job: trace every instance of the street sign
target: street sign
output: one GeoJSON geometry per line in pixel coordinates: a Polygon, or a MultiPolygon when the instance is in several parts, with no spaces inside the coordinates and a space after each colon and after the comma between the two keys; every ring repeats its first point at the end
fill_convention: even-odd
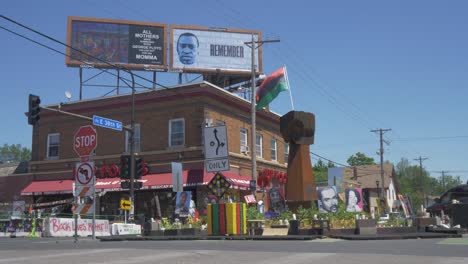
{"type": "Polygon", "coordinates": [[[120,209],[123,210],[130,210],[131,208],[131,204],[130,200],[121,199],[120,202],[120,209]]]}
{"type": "Polygon", "coordinates": [[[204,127],[204,139],[205,155],[205,159],[213,159],[228,158],[228,144],[227,139],[226,126],[217,126],[213,127],[204,127]]]}
{"type": "Polygon", "coordinates": [[[172,162],[171,161],[172,175],[172,180],[173,188],[173,192],[183,192],[183,182],[182,167],[182,163],[172,162]]]}
{"type": "Polygon", "coordinates": [[[256,180],[250,180],[249,185],[249,190],[254,191],[256,190],[256,180]]]}
{"type": "Polygon", "coordinates": [[[74,135],[74,142],[73,147],[74,151],[79,155],[77,156],[83,157],[88,156],[93,152],[97,145],[97,133],[95,129],[91,126],[89,124],[88,126],[84,126],[80,127],[74,135]]]}
{"type": "Polygon", "coordinates": [[[225,171],[229,171],[230,168],[229,159],[225,158],[223,159],[218,159],[206,160],[205,163],[207,172],[214,172],[225,171]]]}
{"type": "Polygon", "coordinates": [[[79,162],[81,163],[76,163],[75,172],[75,185],[82,185],[89,186],[93,185],[94,171],[94,162],[79,162]]]}
{"type": "Polygon", "coordinates": [[[205,160],[205,164],[207,172],[212,172],[229,171],[230,169],[229,161],[228,157],[229,153],[228,148],[228,142],[227,137],[226,126],[204,127],[204,140],[205,160]]]}
{"type": "Polygon", "coordinates": [[[123,127],[122,122],[106,118],[95,115],[93,115],[93,125],[99,126],[107,128],[116,130],[121,131],[123,127]]]}

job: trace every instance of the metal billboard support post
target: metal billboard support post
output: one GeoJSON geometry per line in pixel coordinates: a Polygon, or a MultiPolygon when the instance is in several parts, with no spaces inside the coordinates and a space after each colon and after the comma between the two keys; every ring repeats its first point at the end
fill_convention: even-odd
{"type": "Polygon", "coordinates": [[[130,142],[130,154],[131,158],[130,165],[130,197],[131,207],[129,215],[133,220],[130,222],[134,222],[134,210],[135,206],[134,191],[135,169],[135,152],[134,145],[135,123],[135,85],[133,72],[129,71],[130,74],[132,79],[132,85],[131,108],[131,119],[130,142]]]}

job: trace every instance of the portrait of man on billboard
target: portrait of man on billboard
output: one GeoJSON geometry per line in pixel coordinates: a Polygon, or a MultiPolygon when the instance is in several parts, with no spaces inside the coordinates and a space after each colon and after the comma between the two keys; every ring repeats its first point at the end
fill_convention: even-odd
{"type": "Polygon", "coordinates": [[[338,210],[338,195],[335,186],[328,186],[324,187],[317,187],[318,199],[318,207],[320,212],[325,213],[336,213],[338,210]]]}
{"type": "Polygon", "coordinates": [[[179,57],[179,61],[183,64],[186,65],[190,65],[195,63],[198,52],[199,43],[198,39],[193,33],[187,32],[180,35],[177,42],[177,52],[179,57]]]}

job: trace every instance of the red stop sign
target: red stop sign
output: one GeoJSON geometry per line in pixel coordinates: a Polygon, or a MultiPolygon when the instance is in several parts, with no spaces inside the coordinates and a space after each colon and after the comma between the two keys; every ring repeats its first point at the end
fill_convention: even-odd
{"type": "Polygon", "coordinates": [[[96,147],[97,145],[97,133],[95,129],[91,126],[90,125],[86,126],[83,126],[78,129],[74,136],[74,141],[73,148],[74,150],[80,157],[89,156],[96,147]]]}

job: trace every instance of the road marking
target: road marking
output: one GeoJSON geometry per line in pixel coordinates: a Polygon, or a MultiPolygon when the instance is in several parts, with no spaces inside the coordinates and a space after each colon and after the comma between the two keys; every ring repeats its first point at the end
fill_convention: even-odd
{"type": "Polygon", "coordinates": [[[454,245],[468,245],[468,238],[448,238],[444,240],[437,243],[437,244],[454,245]]]}
{"type": "Polygon", "coordinates": [[[316,239],[305,241],[308,242],[312,242],[327,243],[331,243],[336,242],[343,241],[343,239],[325,238],[321,239],[316,239]]]}
{"type": "MultiPolygon", "coordinates": [[[[36,255],[28,257],[19,257],[3,259],[0,259],[0,263],[4,263],[23,262],[29,262],[33,263],[35,261],[39,259],[43,259],[60,257],[75,256],[82,256],[84,253],[81,251],[78,252],[54,254],[49,252],[47,255],[36,255]]],[[[94,250],[86,250],[86,255],[103,253],[112,252],[118,252],[122,250],[123,249],[98,249],[94,250]]]]}

